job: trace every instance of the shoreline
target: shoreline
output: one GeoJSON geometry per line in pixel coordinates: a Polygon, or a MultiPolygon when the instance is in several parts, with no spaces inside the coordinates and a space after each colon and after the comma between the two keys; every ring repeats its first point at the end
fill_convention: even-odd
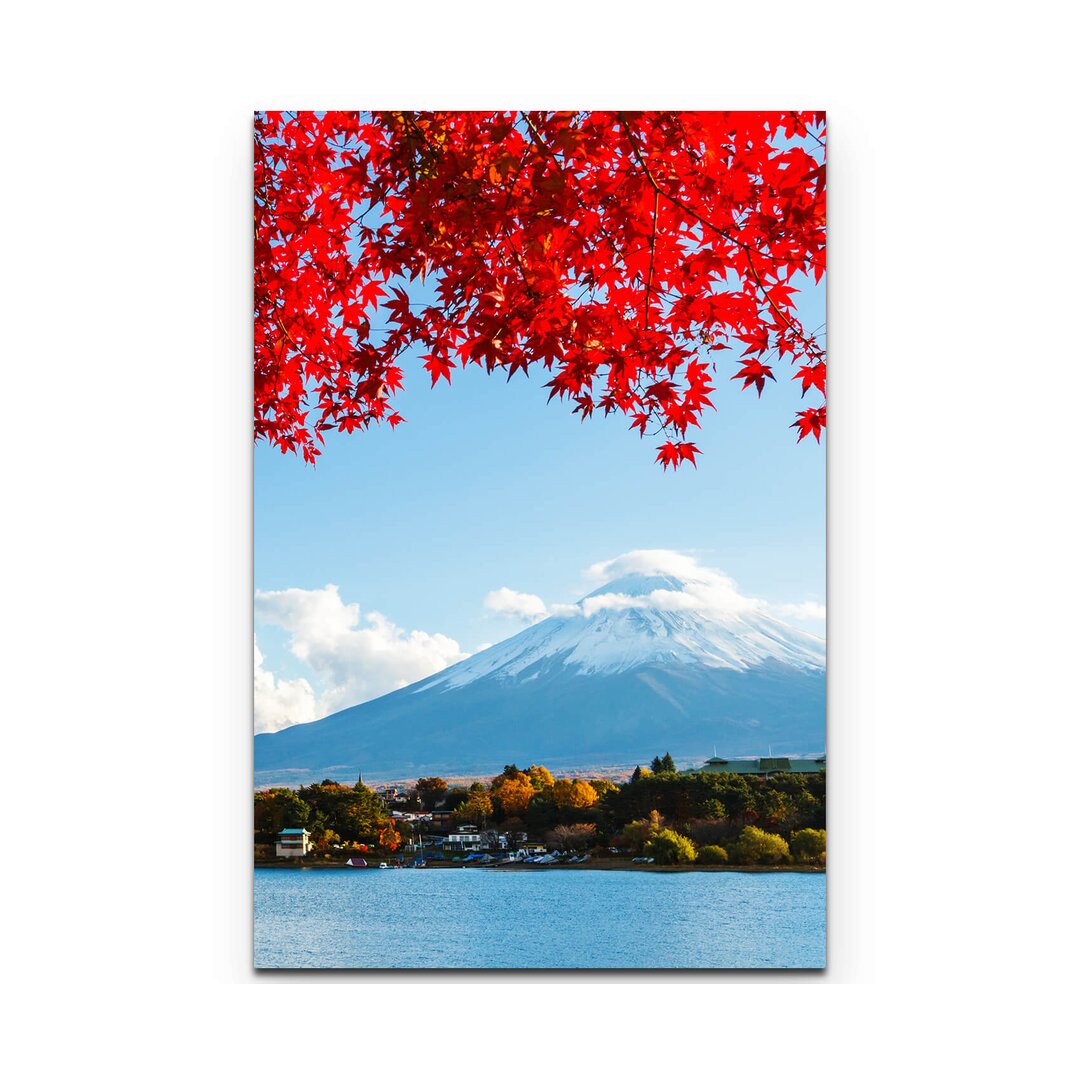
{"type": "MultiPolygon", "coordinates": [[[[564,870],[571,871],[620,871],[658,873],[799,873],[826,874],[826,867],[803,865],[758,866],[712,865],[705,866],[689,865],[662,866],[643,864],[628,864],[626,860],[607,860],[597,860],[581,864],[531,864],[481,865],[446,862],[437,864],[429,863],[423,870],[484,870],[500,872],[540,872],[564,870]]],[[[319,870],[356,870],[364,872],[381,869],[376,866],[354,868],[346,866],[345,861],[331,861],[304,863],[293,861],[277,861],[255,860],[254,869],[319,870]]],[[[387,867],[388,871],[398,867],[387,867]]]]}

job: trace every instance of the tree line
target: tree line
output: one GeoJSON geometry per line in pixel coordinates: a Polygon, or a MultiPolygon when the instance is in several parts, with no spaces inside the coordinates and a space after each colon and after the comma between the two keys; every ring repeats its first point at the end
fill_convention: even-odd
{"type": "MultiPolygon", "coordinates": [[[[630,779],[620,785],[603,778],[555,777],[545,766],[534,764],[523,770],[512,763],[489,781],[454,786],[440,776],[421,777],[394,804],[412,812],[450,811],[453,822],[541,838],[561,849],[589,850],[608,855],[610,848],[654,860],[658,864],[702,864],[773,865],[791,863],[825,864],[825,773],[778,773],[767,776],[692,771],[679,773],[669,753],[635,769],[630,779]]],[[[279,788],[255,793],[255,842],[271,843],[282,828],[308,828],[317,851],[331,846],[394,853],[412,834],[410,823],[395,822],[382,798],[363,784],[348,786],[328,780],[294,790],[279,788]]]]}

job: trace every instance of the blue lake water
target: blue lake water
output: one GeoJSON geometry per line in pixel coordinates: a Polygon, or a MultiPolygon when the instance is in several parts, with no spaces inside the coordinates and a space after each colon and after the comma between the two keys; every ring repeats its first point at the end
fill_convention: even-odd
{"type": "Polygon", "coordinates": [[[825,874],[775,873],[652,873],[625,871],[575,871],[503,872],[478,869],[378,870],[297,870],[255,869],[254,954],[257,968],[819,968],[825,965],[826,883],[825,874]]]}

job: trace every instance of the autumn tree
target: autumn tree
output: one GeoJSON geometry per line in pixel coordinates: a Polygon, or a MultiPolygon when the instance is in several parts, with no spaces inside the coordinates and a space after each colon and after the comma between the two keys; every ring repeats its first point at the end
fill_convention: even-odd
{"type": "Polygon", "coordinates": [[[537,792],[554,784],[554,778],[551,772],[545,766],[534,764],[527,770],[531,784],[537,792]]]}
{"type": "Polygon", "coordinates": [[[257,113],[254,128],[255,438],[315,461],[327,430],[346,432],[404,419],[393,402],[415,357],[434,385],[470,365],[509,377],[541,369],[546,391],[581,415],[621,413],[638,435],[658,438],[657,459],[665,468],[695,461],[699,449],[689,436],[714,397],[718,377],[761,393],[781,359],[798,364],[794,377],[814,401],[795,415],[799,440],[825,428],[826,353],[817,332],[803,327],[796,312],[796,294],[825,273],[825,115],[795,112],[336,112],[257,113]]]}
{"type": "Polygon", "coordinates": [[[529,778],[525,773],[518,776],[507,778],[496,788],[492,788],[493,802],[497,803],[503,815],[508,816],[519,816],[524,814],[529,803],[536,792],[529,778]]]}
{"type": "Polygon", "coordinates": [[[567,824],[556,826],[549,835],[549,842],[564,850],[585,850],[592,846],[596,839],[596,825],[589,823],[567,824]]]}
{"type": "Polygon", "coordinates": [[[505,783],[511,780],[519,780],[524,779],[527,783],[530,779],[528,773],[521,770],[514,764],[507,764],[503,769],[501,773],[492,778],[490,785],[490,790],[494,793],[505,783]]]}
{"type": "Polygon", "coordinates": [[[397,850],[401,843],[402,838],[392,822],[387,821],[382,824],[378,831],[377,838],[377,844],[379,848],[386,852],[392,853],[397,850]]]}
{"type": "Polygon", "coordinates": [[[557,807],[587,808],[593,806],[597,802],[599,797],[594,787],[587,781],[580,779],[571,780],[564,778],[555,781],[551,788],[550,797],[557,807]]]}
{"type": "Polygon", "coordinates": [[[471,824],[479,826],[485,825],[488,819],[492,817],[494,810],[491,797],[485,792],[474,792],[469,794],[467,800],[461,803],[453,812],[454,822],[471,824]]]}

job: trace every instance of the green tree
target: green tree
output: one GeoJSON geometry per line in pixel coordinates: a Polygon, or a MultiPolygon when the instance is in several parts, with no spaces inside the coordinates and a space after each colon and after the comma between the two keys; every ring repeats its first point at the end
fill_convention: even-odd
{"type": "Polygon", "coordinates": [[[790,850],[793,858],[800,863],[824,863],[826,854],[826,833],[824,829],[817,829],[807,828],[793,832],[790,839],[790,850]]]}
{"type": "Polygon", "coordinates": [[[735,861],[742,865],[773,865],[790,860],[790,854],[788,844],[781,836],[767,832],[755,826],[745,826],[732,848],[735,861]]]}
{"type": "Polygon", "coordinates": [[[691,820],[686,831],[698,846],[720,844],[727,841],[731,834],[732,830],[723,820],[715,818],[691,820]]]}
{"type": "Polygon", "coordinates": [[[771,828],[783,829],[791,823],[796,814],[796,805],[794,800],[788,792],[771,787],[762,791],[758,804],[758,812],[763,823],[771,828]]]}
{"type": "Polygon", "coordinates": [[[324,854],[328,853],[332,845],[340,843],[341,838],[337,833],[330,829],[318,827],[312,830],[311,841],[314,851],[320,854],[324,854]]]}
{"type": "Polygon", "coordinates": [[[422,808],[426,811],[432,811],[446,795],[448,788],[447,782],[441,777],[423,777],[416,781],[415,789],[420,799],[422,808]]]}
{"type": "Polygon", "coordinates": [[[375,839],[381,826],[390,819],[382,800],[370,789],[361,784],[349,787],[325,779],[321,784],[300,788],[298,794],[312,808],[312,821],[321,827],[336,832],[347,841],[375,839]]]}
{"type": "Polygon", "coordinates": [[[265,791],[256,792],[254,798],[254,827],[257,838],[264,842],[272,842],[284,828],[301,828],[307,826],[311,818],[311,807],[292,790],[285,788],[276,788],[265,791]]]}
{"type": "Polygon", "coordinates": [[[693,843],[686,837],[670,829],[663,829],[645,844],[644,851],[647,856],[653,858],[658,865],[691,864],[697,859],[697,852],[693,843]]]}
{"type": "Polygon", "coordinates": [[[610,791],[614,791],[618,790],[616,785],[611,781],[604,778],[596,778],[588,781],[601,799],[610,791]]]}
{"type": "Polygon", "coordinates": [[[621,846],[631,847],[640,852],[646,843],[662,831],[664,827],[664,821],[660,814],[654,810],[645,818],[628,823],[622,831],[620,838],[621,846]]]}
{"type": "Polygon", "coordinates": [[[698,863],[705,865],[720,865],[728,863],[728,851],[723,847],[711,844],[702,846],[698,850],[698,863]]]}
{"type": "Polygon", "coordinates": [[[544,791],[537,794],[530,800],[523,816],[529,834],[542,832],[553,827],[558,821],[559,809],[544,791]]]}

